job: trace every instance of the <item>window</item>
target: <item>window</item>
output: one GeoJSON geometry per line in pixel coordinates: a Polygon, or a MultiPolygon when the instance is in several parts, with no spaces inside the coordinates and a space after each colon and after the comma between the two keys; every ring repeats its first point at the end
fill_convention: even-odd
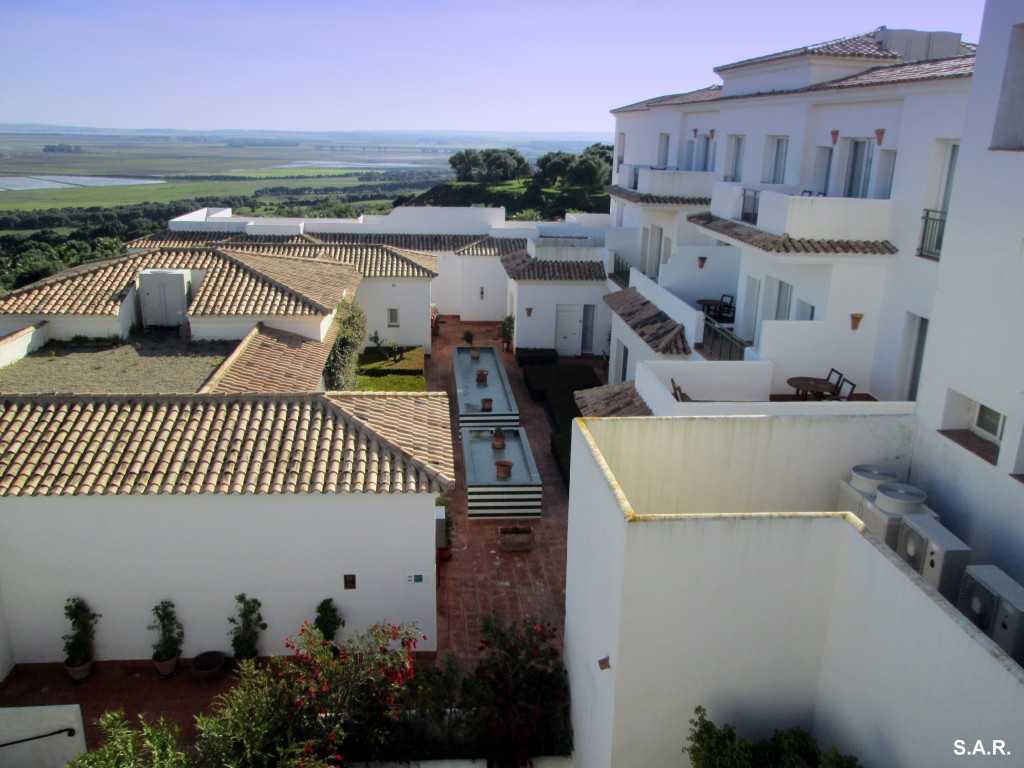
{"type": "Polygon", "coordinates": [[[880,199],[890,199],[896,160],[896,150],[882,150],[880,153],[880,158],[877,183],[875,196],[880,199]]]}
{"type": "Polygon", "coordinates": [[[873,141],[868,139],[853,139],[849,141],[846,180],[843,196],[853,198],[864,198],[868,197],[868,192],[874,145],[873,141]]]}
{"type": "Polygon", "coordinates": [[[975,433],[998,444],[1001,440],[1005,421],[1005,416],[991,408],[979,403],[976,406],[974,422],[972,429],[975,433]]]}
{"type": "Polygon", "coordinates": [[[763,183],[780,184],[784,183],[786,163],[788,148],[788,137],[776,136],[767,137],[765,161],[762,177],[763,183]]]}
{"type": "Polygon", "coordinates": [[[725,181],[738,182],[742,180],[742,172],[745,141],[745,137],[741,135],[733,135],[728,138],[726,163],[728,168],[728,172],[724,178],[725,181]]]}
{"type": "Polygon", "coordinates": [[[948,212],[954,177],[956,172],[959,150],[959,143],[955,142],[949,142],[945,151],[943,175],[940,195],[938,201],[938,210],[942,212],[948,212]]]}
{"type": "Polygon", "coordinates": [[[399,308],[389,308],[387,311],[388,327],[399,327],[399,308]]]}
{"type": "Polygon", "coordinates": [[[831,171],[834,149],[829,146],[820,146],[816,148],[812,180],[812,191],[816,194],[828,196],[831,179],[831,171]]]}
{"type": "Polygon", "coordinates": [[[705,172],[713,171],[714,165],[715,146],[709,134],[702,134],[697,137],[695,165],[695,170],[705,172]]]}
{"type": "Polygon", "coordinates": [[[792,298],[792,285],[783,281],[778,281],[778,288],[775,315],[774,320],[789,320],[792,298]]]}
{"type": "Polygon", "coordinates": [[[659,140],[657,161],[656,166],[662,168],[666,167],[668,163],[669,143],[669,134],[665,133],[661,133],[659,136],[659,140]]]}
{"type": "Polygon", "coordinates": [[[1005,70],[1003,76],[991,144],[991,149],[1019,149],[1024,147],[1024,25],[1015,25],[1011,31],[1005,70]]]}
{"type": "Polygon", "coordinates": [[[616,158],[616,172],[619,168],[623,163],[624,159],[625,142],[626,138],[624,132],[620,132],[617,137],[616,158]]]}

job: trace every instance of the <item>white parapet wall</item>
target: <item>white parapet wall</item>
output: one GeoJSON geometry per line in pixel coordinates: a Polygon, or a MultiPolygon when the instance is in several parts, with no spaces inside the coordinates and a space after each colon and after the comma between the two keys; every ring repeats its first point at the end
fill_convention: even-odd
{"type": "Polygon", "coordinates": [[[86,741],[81,709],[78,704],[48,706],[0,708],[0,742],[16,741],[59,731],[65,731],[44,738],[4,747],[0,752],[0,768],[63,768],[69,762],[86,751],[86,741]]]}
{"type": "Polygon", "coordinates": [[[0,368],[1,368],[21,359],[42,346],[49,340],[49,327],[47,321],[38,321],[0,338],[0,368]]]}
{"type": "Polygon", "coordinates": [[[419,649],[436,650],[436,602],[433,495],[428,493],[284,494],[163,494],[6,498],[0,508],[0,584],[14,663],[62,662],[61,636],[68,631],[62,608],[67,597],[80,594],[101,617],[96,630],[97,659],[148,659],[152,653],[151,608],[163,599],[173,600],[185,629],[184,656],[190,657],[207,650],[230,650],[227,618],[236,612],[234,596],[242,592],[263,602],[262,613],[268,625],[260,640],[261,654],[285,653],[284,637],[295,634],[323,598],[332,597],[346,621],[345,633],[356,632],[377,621],[417,621],[428,638],[419,649]],[[345,589],[344,575],[355,575],[355,589],[345,589]]]}
{"type": "Polygon", "coordinates": [[[581,419],[574,425],[566,594],[566,662],[570,677],[577,763],[589,766],[681,764],[687,722],[698,704],[707,708],[712,721],[734,724],[742,738],[760,739],[778,729],[800,724],[822,742],[857,755],[866,766],[957,766],[953,739],[1004,739],[1011,749],[1024,708],[1024,672],[848,514],[816,511],[834,507],[836,479],[847,476],[850,463],[873,457],[906,472],[915,432],[915,416],[761,418],[581,419]]]}

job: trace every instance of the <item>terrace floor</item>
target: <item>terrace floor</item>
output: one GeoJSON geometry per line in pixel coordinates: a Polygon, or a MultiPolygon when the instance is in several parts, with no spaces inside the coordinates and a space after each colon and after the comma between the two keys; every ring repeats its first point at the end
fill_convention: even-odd
{"type": "MultiPolygon", "coordinates": [[[[497,322],[462,322],[456,317],[446,316],[425,365],[427,389],[449,391],[457,480],[452,507],[456,520],[452,560],[438,564],[438,655],[452,649],[468,670],[479,656],[481,617],[496,614],[505,622],[515,622],[526,617],[555,623],[560,646],[564,628],[568,489],[558,472],[548,446],[551,427],[543,404],[531,400],[512,353],[500,353],[513,389],[543,483],[542,518],[519,522],[533,526],[536,540],[531,552],[501,553],[498,543],[498,528],[507,523],[488,520],[469,521],[451,361],[451,346],[463,344],[462,332],[472,328],[477,344],[500,346],[497,322]]],[[[231,678],[203,684],[193,679],[186,668],[168,680],[159,680],[148,662],[97,662],[92,679],[81,685],[72,684],[61,664],[18,666],[0,686],[0,708],[74,703],[81,705],[88,746],[93,749],[101,742],[96,720],[105,711],[122,708],[130,718],[143,713],[149,720],[162,716],[179,725],[188,740],[194,737],[194,715],[210,710],[214,697],[231,687],[231,678]]],[[[600,359],[582,360],[593,364],[604,381],[600,359]]]]}

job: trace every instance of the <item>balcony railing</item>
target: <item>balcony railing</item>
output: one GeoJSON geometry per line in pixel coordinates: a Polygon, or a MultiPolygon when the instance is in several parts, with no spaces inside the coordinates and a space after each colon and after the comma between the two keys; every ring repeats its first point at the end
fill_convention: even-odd
{"type": "Polygon", "coordinates": [[[704,331],[702,340],[703,344],[702,354],[706,359],[715,360],[745,360],[745,350],[752,343],[742,339],[735,334],[732,328],[705,316],[704,331]]]}
{"type": "Polygon", "coordinates": [[[923,216],[923,230],[918,255],[926,258],[939,259],[946,220],[947,212],[937,210],[925,209],[923,216]]]}
{"type": "Polygon", "coordinates": [[[626,260],[616,254],[614,257],[612,278],[624,287],[629,286],[630,266],[626,260]]]}
{"type": "Polygon", "coordinates": [[[760,191],[752,189],[744,188],[742,196],[741,221],[754,225],[756,225],[758,220],[759,199],[760,191]]]}

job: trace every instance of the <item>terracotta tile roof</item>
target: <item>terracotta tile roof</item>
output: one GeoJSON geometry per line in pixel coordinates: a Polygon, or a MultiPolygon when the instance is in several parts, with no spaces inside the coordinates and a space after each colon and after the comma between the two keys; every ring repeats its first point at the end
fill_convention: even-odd
{"type": "Polygon", "coordinates": [[[126,243],[125,247],[129,249],[151,249],[163,247],[178,248],[188,248],[223,242],[238,236],[234,233],[226,232],[185,232],[167,230],[144,236],[126,243]]]}
{"type": "Polygon", "coordinates": [[[793,238],[787,235],[776,235],[762,231],[737,221],[719,218],[707,211],[687,216],[688,221],[712,232],[752,246],[766,252],[775,253],[853,254],[889,255],[898,253],[898,249],[888,240],[875,241],[859,240],[835,240],[800,238],[793,238]]]}
{"type": "Polygon", "coordinates": [[[675,106],[714,100],[720,98],[722,90],[722,85],[713,85],[686,93],[668,95],[656,97],[611,110],[612,114],[634,111],[643,111],[655,106],[675,106]]]}
{"type": "Polygon", "coordinates": [[[352,265],[364,276],[368,278],[395,277],[432,278],[437,276],[437,256],[385,246],[359,245],[331,245],[324,247],[318,258],[325,260],[332,260],[352,265]]]}
{"type": "Polygon", "coordinates": [[[690,355],[692,350],[687,342],[683,325],[673,320],[645,297],[635,288],[629,288],[603,296],[605,303],[655,352],[672,355],[690,355]]]}
{"type": "Polygon", "coordinates": [[[252,244],[281,245],[295,245],[316,244],[319,242],[314,238],[305,234],[291,235],[260,235],[236,234],[226,241],[229,243],[252,244]]]}
{"type": "Polygon", "coordinates": [[[858,87],[898,84],[925,80],[963,78],[972,77],[975,59],[974,54],[957,57],[913,62],[902,64],[876,67],[845,78],[829,81],[808,87],[806,91],[833,90],[858,87]]]}
{"type": "Polygon", "coordinates": [[[644,205],[663,205],[670,206],[693,205],[710,205],[711,199],[707,197],[684,197],[655,195],[643,193],[617,185],[612,185],[604,188],[610,195],[633,203],[644,205]]]}
{"type": "Polygon", "coordinates": [[[438,492],[450,486],[454,477],[447,396],[443,393],[365,393],[374,410],[385,399],[389,414],[373,421],[360,416],[363,393],[330,394],[35,396],[0,398],[0,496],[37,496],[166,493],[233,493],[438,492]],[[410,445],[426,446],[422,454],[412,452],[410,445]],[[391,430],[395,423],[401,423],[401,434],[391,430]]]}
{"type": "Polygon", "coordinates": [[[455,478],[454,459],[447,394],[440,392],[330,392],[327,396],[342,408],[347,415],[398,448],[414,461],[424,461],[424,468],[433,467],[447,479],[455,478]]]}
{"type": "Polygon", "coordinates": [[[454,251],[459,255],[500,256],[525,249],[527,243],[525,238],[495,238],[491,236],[487,236],[454,251]]]}
{"type": "Polygon", "coordinates": [[[321,342],[259,323],[210,377],[198,392],[227,393],[260,392],[310,392],[318,390],[323,369],[339,330],[339,323],[333,322],[321,342]]]}
{"type": "Polygon", "coordinates": [[[603,417],[650,416],[654,414],[637,392],[633,380],[619,383],[601,386],[577,392],[573,395],[583,417],[603,417]]]}
{"type": "Polygon", "coordinates": [[[188,311],[190,315],[305,315],[330,313],[344,295],[354,295],[360,277],[351,270],[330,268],[300,259],[279,259],[198,248],[194,249],[163,249],[88,263],[21,288],[0,299],[0,314],[33,314],[116,315],[130,287],[143,269],[198,269],[206,272],[188,311]]]}
{"type": "Polygon", "coordinates": [[[577,260],[573,261],[561,260],[538,259],[530,257],[527,251],[523,250],[502,256],[501,263],[510,278],[521,281],[561,281],[584,282],[604,282],[607,277],[603,263],[595,260],[577,260]]]}
{"type": "Polygon", "coordinates": [[[713,68],[716,73],[750,65],[803,56],[847,57],[898,60],[901,56],[893,51],[887,50],[877,38],[877,33],[885,27],[881,27],[868,33],[851,36],[752,58],[720,66],[713,68]]]}

